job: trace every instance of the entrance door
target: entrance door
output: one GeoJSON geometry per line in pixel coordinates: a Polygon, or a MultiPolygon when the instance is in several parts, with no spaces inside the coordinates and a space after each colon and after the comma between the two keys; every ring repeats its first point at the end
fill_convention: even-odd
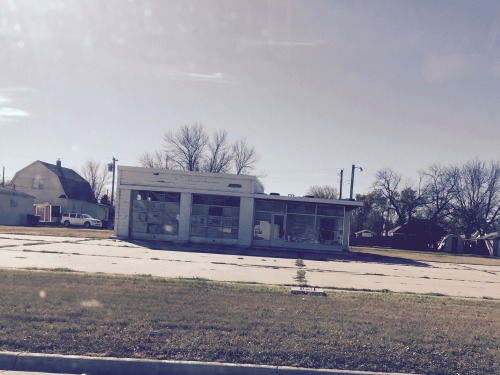
{"type": "Polygon", "coordinates": [[[274,214],[272,215],[272,219],[271,236],[270,241],[272,246],[283,246],[284,240],[284,225],[285,219],[283,214],[274,214]]]}
{"type": "Polygon", "coordinates": [[[451,245],[451,249],[452,253],[457,253],[458,247],[458,238],[456,237],[452,237],[451,245]]]}

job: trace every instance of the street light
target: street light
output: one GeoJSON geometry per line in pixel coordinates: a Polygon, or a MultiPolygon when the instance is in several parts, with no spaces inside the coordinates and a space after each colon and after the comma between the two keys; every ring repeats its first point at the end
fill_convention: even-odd
{"type": "Polygon", "coordinates": [[[363,170],[362,167],[358,167],[353,164],[352,166],[351,177],[350,195],[350,200],[354,199],[353,198],[353,193],[354,179],[354,175],[355,169],[359,169],[362,173],[363,170]]]}
{"type": "Polygon", "coordinates": [[[113,206],[114,196],[114,192],[115,174],[115,169],[116,165],[115,165],[118,160],[113,157],[112,159],[112,163],[109,163],[108,166],[108,171],[111,172],[112,172],[112,184],[111,201],[111,209],[113,206]]]}

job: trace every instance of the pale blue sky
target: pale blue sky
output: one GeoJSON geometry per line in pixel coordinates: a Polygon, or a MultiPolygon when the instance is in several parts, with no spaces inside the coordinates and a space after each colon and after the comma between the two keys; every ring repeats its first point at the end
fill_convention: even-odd
{"type": "Polygon", "coordinates": [[[243,137],[262,155],[257,169],[267,175],[262,180],[268,192],[303,195],[310,185],[339,185],[339,170],[344,168],[344,197],[348,194],[351,164],[361,166],[365,171],[356,173],[354,193],[368,192],[377,169],[390,166],[411,179],[432,163],[458,164],[475,157],[488,161],[500,157],[500,1],[444,1],[264,1],[76,0],[70,1],[0,0],[0,167],[5,166],[7,178],[36,159],[53,163],[60,157],[65,167],[78,169],[89,157],[108,164],[114,156],[124,165],[136,165],[140,153],[161,148],[164,131],[177,129],[180,125],[201,122],[209,132],[226,129],[233,141],[243,137]]]}

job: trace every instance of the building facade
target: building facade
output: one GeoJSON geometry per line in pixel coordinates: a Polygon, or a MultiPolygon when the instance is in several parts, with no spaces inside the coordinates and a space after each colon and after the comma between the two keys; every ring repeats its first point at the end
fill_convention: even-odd
{"type": "Polygon", "coordinates": [[[253,176],[191,172],[122,166],[118,166],[117,203],[115,225],[115,235],[120,238],[232,245],[247,247],[264,247],[334,251],[348,250],[349,238],[350,214],[353,209],[362,206],[360,202],[341,200],[332,200],[301,197],[280,196],[276,194],[265,194],[263,186],[257,178],[253,176]]]}

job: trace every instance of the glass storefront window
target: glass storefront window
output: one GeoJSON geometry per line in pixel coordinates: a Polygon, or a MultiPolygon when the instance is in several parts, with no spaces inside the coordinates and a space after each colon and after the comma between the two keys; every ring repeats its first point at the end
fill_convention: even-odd
{"type": "Polygon", "coordinates": [[[318,205],[317,208],[317,214],[319,215],[326,216],[343,217],[345,216],[344,211],[344,207],[340,207],[323,205],[318,205]]]}
{"type": "Polygon", "coordinates": [[[286,237],[287,242],[309,243],[317,243],[317,236],[315,232],[315,217],[311,215],[303,215],[287,214],[286,237]]]}
{"type": "Polygon", "coordinates": [[[255,211],[262,211],[278,213],[284,213],[286,212],[286,208],[287,202],[283,201],[264,200],[260,199],[256,199],[255,202],[255,211]]]}
{"type": "Polygon", "coordinates": [[[322,244],[330,245],[331,244],[338,245],[342,245],[343,229],[343,220],[333,218],[321,217],[317,219],[316,228],[316,233],[318,233],[318,242],[322,244]]]}
{"type": "Polygon", "coordinates": [[[253,240],[260,240],[271,241],[271,244],[279,245],[280,240],[285,242],[326,245],[342,245],[343,239],[343,223],[345,214],[344,207],[329,205],[304,202],[276,201],[261,199],[255,200],[254,221],[254,227],[253,240]]]}
{"type": "Polygon", "coordinates": [[[238,235],[240,206],[240,197],[193,194],[192,203],[191,235],[200,237],[238,239],[238,235]]]}
{"type": "Polygon", "coordinates": [[[316,205],[314,204],[302,203],[288,203],[287,208],[287,213],[302,214],[314,215],[316,212],[316,205]]]}
{"type": "Polygon", "coordinates": [[[254,240],[269,240],[271,231],[271,212],[255,212],[254,219],[254,232],[253,236],[254,240]]]}
{"type": "Polygon", "coordinates": [[[139,233],[177,235],[179,227],[180,203],[180,193],[137,190],[131,192],[134,199],[132,203],[132,219],[131,228],[132,232],[139,233]]]}

